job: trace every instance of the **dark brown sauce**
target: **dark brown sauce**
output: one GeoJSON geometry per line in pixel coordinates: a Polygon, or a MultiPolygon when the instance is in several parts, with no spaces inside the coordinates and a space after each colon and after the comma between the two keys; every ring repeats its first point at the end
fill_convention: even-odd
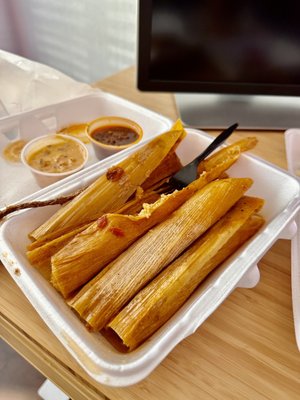
{"type": "Polygon", "coordinates": [[[107,145],[116,146],[121,146],[129,144],[135,142],[139,137],[137,133],[133,130],[131,128],[118,126],[111,126],[107,127],[99,128],[92,132],[92,138],[97,141],[107,145]]]}
{"type": "Polygon", "coordinates": [[[123,175],[124,174],[124,170],[120,167],[114,166],[107,170],[106,176],[107,180],[110,180],[114,182],[118,181],[123,175]]]}

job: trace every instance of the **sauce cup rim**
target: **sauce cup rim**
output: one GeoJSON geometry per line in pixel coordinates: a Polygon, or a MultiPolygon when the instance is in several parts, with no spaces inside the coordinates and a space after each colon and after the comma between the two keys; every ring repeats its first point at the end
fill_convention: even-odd
{"type": "Polygon", "coordinates": [[[34,173],[39,174],[43,176],[56,177],[64,177],[72,174],[82,169],[86,164],[88,160],[88,151],[86,147],[79,139],[72,137],[68,135],[57,133],[59,134],[48,134],[36,137],[28,142],[23,148],[21,152],[20,156],[22,163],[34,173]],[[31,147],[33,143],[47,139],[53,137],[53,138],[58,137],[62,137],[75,142],[79,144],[81,148],[84,152],[84,159],[82,163],[77,167],[68,171],[62,172],[47,172],[39,170],[31,166],[28,162],[26,158],[26,154],[27,150],[31,147]]]}
{"type": "MultiPolygon", "coordinates": [[[[125,117],[111,116],[107,116],[105,117],[100,117],[95,119],[87,124],[86,129],[86,133],[91,142],[97,146],[100,147],[111,150],[120,150],[125,149],[134,145],[140,142],[143,136],[143,130],[141,126],[136,122],[132,120],[125,117]],[[92,136],[92,132],[89,132],[90,127],[94,124],[107,121],[107,123],[100,126],[104,126],[109,124],[108,120],[116,120],[120,122],[120,126],[127,126],[134,127],[134,131],[138,134],[138,138],[134,141],[130,143],[123,145],[111,145],[100,142],[95,140],[92,136]]],[[[97,127],[94,128],[97,129],[97,127]]]]}

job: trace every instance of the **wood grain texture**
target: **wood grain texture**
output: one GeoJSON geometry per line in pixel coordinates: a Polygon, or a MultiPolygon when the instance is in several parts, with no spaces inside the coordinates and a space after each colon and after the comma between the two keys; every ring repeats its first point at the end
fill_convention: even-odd
{"type": "MultiPolygon", "coordinates": [[[[75,400],[101,399],[106,397],[112,400],[148,400],[153,399],[176,400],[206,400],[219,399],[223,400],[244,399],[294,400],[300,398],[300,356],[295,342],[291,302],[290,271],[290,241],[279,240],[260,262],[261,280],[254,289],[237,289],[229,297],[197,331],[177,346],[156,370],[146,379],[140,383],[127,388],[111,388],[97,384],[84,372],[48,329],[2,266],[0,266],[0,333],[4,339],[75,400]]],[[[129,69],[99,83],[98,86],[105,90],[141,104],[176,120],[177,114],[173,97],[169,94],[145,93],[138,92],[135,88],[135,70],[129,69]]],[[[260,141],[254,153],[284,168],[286,167],[283,136],[281,132],[251,132],[239,131],[230,140],[246,135],[256,135],[260,141]]],[[[218,132],[212,131],[212,136],[218,132]]]]}

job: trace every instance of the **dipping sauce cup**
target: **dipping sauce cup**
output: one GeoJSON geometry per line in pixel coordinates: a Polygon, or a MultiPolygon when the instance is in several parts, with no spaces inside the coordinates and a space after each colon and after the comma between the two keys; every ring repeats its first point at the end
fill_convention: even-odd
{"type": "Polygon", "coordinates": [[[21,153],[21,160],[26,167],[30,169],[37,182],[40,187],[44,187],[49,185],[82,169],[88,160],[88,152],[86,146],[78,139],[67,135],[55,134],[41,136],[32,140],[26,144],[21,153]]]}
{"type": "Polygon", "coordinates": [[[102,117],[94,120],[87,125],[87,134],[93,146],[95,154],[98,159],[102,159],[137,144],[143,138],[143,130],[137,123],[129,119],[120,117],[109,116],[107,117],[102,117]]]}

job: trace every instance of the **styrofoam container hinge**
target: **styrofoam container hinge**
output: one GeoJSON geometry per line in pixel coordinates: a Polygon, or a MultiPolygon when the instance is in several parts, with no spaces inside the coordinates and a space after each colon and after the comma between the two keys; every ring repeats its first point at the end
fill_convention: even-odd
{"type": "Polygon", "coordinates": [[[280,233],[278,239],[285,239],[290,240],[296,235],[297,231],[297,225],[295,221],[291,221],[280,233]]]}
{"type": "Polygon", "coordinates": [[[257,264],[256,264],[249,268],[249,269],[238,283],[236,286],[238,288],[254,288],[258,283],[260,279],[260,272],[258,267],[257,264]]]}

